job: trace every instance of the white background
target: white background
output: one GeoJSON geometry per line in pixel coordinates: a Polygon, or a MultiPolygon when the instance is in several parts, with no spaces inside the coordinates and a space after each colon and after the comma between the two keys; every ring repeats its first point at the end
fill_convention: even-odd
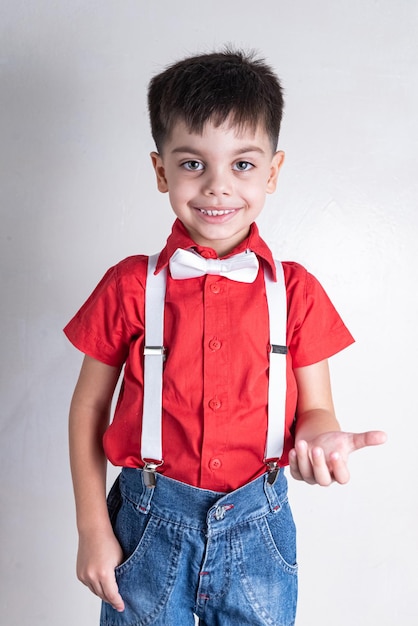
{"type": "Polygon", "coordinates": [[[326,489],[291,483],[291,495],[299,532],[300,592],[298,626],[414,626],[418,615],[416,443],[417,439],[416,375],[417,329],[417,224],[418,3],[414,0],[307,0],[179,2],[64,0],[2,0],[0,7],[1,384],[0,519],[1,523],[0,622],[6,626],[92,626],[98,623],[99,601],[75,579],[76,532],[67,451],[67,410],[82,357],[66,342],[61,330],[110,265],[130,254],[157,252],[164,243],[173,219],[166,197],[157,193],[148,153],[153,149],[146,112],[146,86],[151,76],[167,64],[190,53],[206,52],[227,43],[259,50],[276,69],[286,88],[286,109],[280,147],[288,154],[278,188],[258,222],[262,233],[278,258],[302,262],[320,279],[358,342],[331,360],[334,395],[340,421],[346,429],[385,428],[390,438],[385,447],[361,451],[352,457],[350,485],[326,489]]]}

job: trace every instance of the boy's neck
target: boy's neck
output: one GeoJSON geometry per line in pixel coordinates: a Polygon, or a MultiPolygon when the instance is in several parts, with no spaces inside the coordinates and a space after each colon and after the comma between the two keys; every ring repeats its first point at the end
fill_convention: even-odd
{"type": "Polygon", "coordinates": [[[230,255],[241,252],[248,248],[247,243],[252,232],[254,223],[250,225],[246,233],[242,236],[238,238],[233,242],[227,240],[223,241],[222,240],[210,242],[200,242],[198,237],[196,239],[183,223],[179,220],[187,234],[197,247],[201,249],[203,248],[213,250],[218,258],[222,258],[230,255]]]}

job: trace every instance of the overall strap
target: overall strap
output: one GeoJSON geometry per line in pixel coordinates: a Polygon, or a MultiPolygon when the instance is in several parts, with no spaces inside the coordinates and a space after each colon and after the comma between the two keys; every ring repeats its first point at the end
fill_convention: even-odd
{"type": "MultiPolygon", "coordinates": [[[[144,478],[149,487],[155,486],[155,471],[163,463],[162,442],[162,401],[163,367],[165,356],[165,349],[163,344],[164,328],[164,308],[166,285],[166,268],[156,275],[154,273],[159,254],[149,256],[145,300],[144,393],[141,446],[141,457],[144,462],[144,478]]],[[[268,428],[264,460],[271,470],[277,470],[277,463],[283,453],[285,424],[286,384],[286,353],[287,303],[285,282],[282,264],[276,261],[277,283],[271,278],[269,268],[264,267],[264,274],[269,315],[270,339],[268,406],[268,428]]]]}

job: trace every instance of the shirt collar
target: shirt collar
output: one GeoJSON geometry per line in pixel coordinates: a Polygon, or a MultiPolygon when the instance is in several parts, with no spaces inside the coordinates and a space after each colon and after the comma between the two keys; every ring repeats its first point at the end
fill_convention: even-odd
{"type": "MultiPolygon", "coordinates": [[[[156,267],[156,273],[159,273],[163,268],[167,266],[171,257],[177,248],[187,249],[191,248],[206,258],[218,258],[216,253],[212,248],[200,246],[193,241],[181,221],[177,218],[173,225],[171,234],[168,238],[165,246],[161,252],[156,267]]],[[[249,236],[225,257],[226,258],[249,249],[266,262],[270,268],[274,279],[276,282],[276,269],[272,253],[267,245],[260,236],[257,224],[251,223],[249,236]]]]}

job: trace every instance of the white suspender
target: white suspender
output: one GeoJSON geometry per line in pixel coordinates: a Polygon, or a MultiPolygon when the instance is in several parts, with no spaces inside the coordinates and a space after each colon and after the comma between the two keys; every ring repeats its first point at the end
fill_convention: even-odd
{"type": "Polygon", "coordinates": [[[287,346],[286,342],[287,320],[287,298],[283,267],[280,262],[275,260],[277,283],[271,278],[269,268],[264,267],[264,274],[269,314],[270,350],[269,384],[268,399],[268,427],[265,457],[265,461],[280,459],[283,452],[284,442],[286,395],[286,362],[287,346]]]}
{"type": "Polygon", "coordinates": [[[141,456],[143,461],[152,461],[147,465],[154,465],[154,469],[163,462],[162,449],[162,399],[163,365],[165,354],[163,343],[164,321],[164,309],[166,285],[166,273],[165,269],[155,276],[154,271],[160,254],[149,256],[145,300],[145,336],[144,359],[144,383],[142,429],[141,446],[141,456]]]}
{"type": "MultiPolygon", "coordinates": [[[[145,464],[145,478],[149,487],[155,486],[154,473],[157,467],[163,463],[162,444],[162,396],[163,364],[165,356],[165,349],[163,345],[165,292],[166,286],[166,268],[156,275],[154,273],[159,254],[149,256],[145,300],[145,337],[144,360],[144,392],[141,445],[141,457],[145,464]]],[[[277,283],[271,278],[269,268],[264,267],[264,273],[269,314],[270,336],[270,354],[268,404],[268,426],[264,461],[273,469],[282,455],[284,443],[286,391],[286,353],[287,302],[285,282],[282,264],[276,261],[277,283]]]]}

